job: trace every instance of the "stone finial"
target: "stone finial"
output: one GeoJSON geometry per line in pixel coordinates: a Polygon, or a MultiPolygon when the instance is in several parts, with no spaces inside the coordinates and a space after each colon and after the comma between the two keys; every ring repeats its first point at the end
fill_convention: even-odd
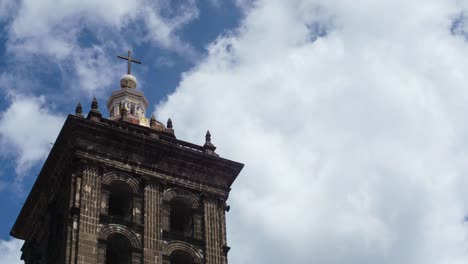
{"type": "Polygon", "coordinates": [[[211,143],[211,135],[208,129],[205,137],[207,143],[211,143]]]}
{"type": "Polygon", "coordinates": [[[169,129],[173,129],[173,126],[171,118],[170,117],[167,121],[167,126],[165,126],[169,129]]]}
{"type": "Polygon", "coordinates": [[[77,103],[79,104],[77,104],[75,112],[76,116],[83,117],[82,111],[82,107],[80,102],[77,103]]]}
{"type": "Polygon", "coordinates": [[[150,127],[155,127],[157,125],[156,120],[154,114],[151,115],[150,123],[150,127]]]}
{"type": "Polygon", "coordinates": [[[92,102],[91,105],[91,109],[88,114],[87,118],[92,120],[95,121],[101,121],[102,116],[98,109],[98,103],[96,97],[94,97],[92,102]]]}
{"type": "Polygon", "coordinates": [[[137,79],[132,75],[128,74],[123,76],[122,77],[120,81],[121,88],[127,88],[136,89],[137,85],[137,79]]]}
{"type": "Polygon", "coordinates": [[[93,110],[97,110],[98,108],[98,103],[96,97],[94,97],[91,105],[91,109],[93,110]]]}
{"type": "Polygon", "coordinates": [[[173,137],[175,137],[173,126],[172,120],[169,118],[167,121],[167,123],[165,131],[170,134],[172,134],[173,137]]]}
{"type": "Polygon", "coordinates": [[[208,129],[205,138],[205,143],[203,147],[205,153],[210,154],[208,155],[213,155],[218,156],[215,152],[216,148],[211,142],[211,134],[208,129]]]}

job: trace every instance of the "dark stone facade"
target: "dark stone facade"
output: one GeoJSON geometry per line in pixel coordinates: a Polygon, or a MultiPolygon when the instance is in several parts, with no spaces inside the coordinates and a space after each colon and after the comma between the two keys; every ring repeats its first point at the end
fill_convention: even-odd
{"type": "Polygon", "coordinates": [[[176,139],[173,133],[140,126],[122,120],[116,121],[102,118],[98,110],[93,108],[87,117],[70,115],[67,119],[41,172],[11,232],[12,236],[25,240],[22,257],[27,264],[53,264],[72,263],[76,264],[115,263],[121,264],[186,263],[227,264],[227,247],[225,214],[230,187],[242,168],[242,164],[218,157],[208,133],[206,146],[200,146],[176,139]]]}

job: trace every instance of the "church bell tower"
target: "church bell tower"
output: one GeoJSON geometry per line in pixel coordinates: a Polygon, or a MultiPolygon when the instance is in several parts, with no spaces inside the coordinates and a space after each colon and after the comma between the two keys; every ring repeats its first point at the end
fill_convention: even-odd
{"type": "Polygon", "coordinates": [[[218,156],[208,131],[203,146],[176,139],[174,128],[170,119],[164,124],[152,116],[148,119],[145,114],[149,103],[143,93],[137,90],[137,80],[131,73],[131,62],[138,63],[129,52],[127,57],[118,56],[128,61],[128,72],[121,78],[120,89],[112,93],[106,104],[110,117],[102,118],[96,98],[92,100],[90,112],[84,117],[81,104],[77,105],[75,115],[69,115],[11,231],[11,236],[24,240],[22,259],[27,264],[227,264],[228,246],[226,236],[226,212],[230,209],[226,202],[232,184],[244,165],[218,156]]]}

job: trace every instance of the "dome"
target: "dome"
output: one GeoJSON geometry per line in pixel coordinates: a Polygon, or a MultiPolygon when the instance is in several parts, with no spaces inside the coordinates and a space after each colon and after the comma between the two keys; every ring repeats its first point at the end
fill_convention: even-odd
{"type": "Polygon", "coordinates": [[[121,88],[129,88],[136,89],[137,84],[137,80],[136,80],[135,76],[134,76],[130,74],[123,75],[120,81],[121,88]]]}

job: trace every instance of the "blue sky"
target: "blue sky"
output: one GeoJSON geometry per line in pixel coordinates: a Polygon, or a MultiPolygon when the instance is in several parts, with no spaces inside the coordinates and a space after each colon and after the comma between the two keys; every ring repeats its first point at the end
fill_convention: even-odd
{"type": "Polygon", "coordinates": [[[149,111],[162,121],[172,118],[178,138],[202,144],[206,129],[210,129],[213,142],[221,156],[245,163],[245,168],[233,186],[228,217],[228,235],[230,263],[447,263],[467,263],[468,259],[468,162],[468,41],[468,1],[446,0],[341,1],[337,0],[258,0],[98,1],[0,0],[0,151],[0,199],[0,263],[17,264],[21,242],[9,238],[8,233],[34,181],[67,114],[73,113],[78,100],[87,112],[93,96],[97,97],[102,111],[106,113],[104,105],[111,92],[119,88],[119,78],[127,71],[125,62],[116,58],[130,49],[143,64],[134,66],[133,71],[150,103],[149,111]]]}

